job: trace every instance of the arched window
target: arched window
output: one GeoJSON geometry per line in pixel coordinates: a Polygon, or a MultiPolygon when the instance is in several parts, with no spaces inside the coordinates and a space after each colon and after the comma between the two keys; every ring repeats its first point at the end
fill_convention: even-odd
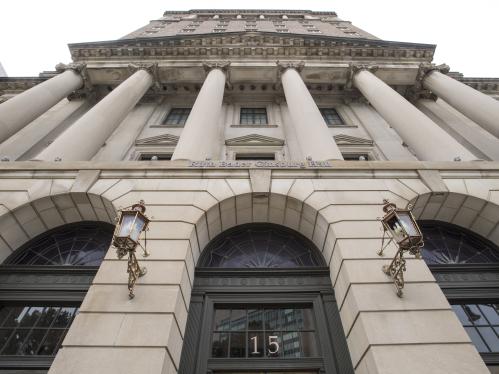
{"type": "Polygon", "coordinates": [[[203,256],[199,262],[199,267],[222,268],[285,268],[326,266],[325,262],[313,243],[301,235],[282,226],[266,224],[253,224],[239,226],[215,238],[205,250],[203,256]]]}
{"type": "Polygon", "coordinates": [[[311,241],[299,233],[282,226],[266,223],[254,223],[235,227],[220,234],[209,243],[198,260],[179,370],[179,374],[205,374],[209,372],[239,372],[247,369],[258,373],[279,372],[299,372],[304,374],[320,372],[354,374],[330,279],[330,272],[320,252],[311,241]]]}
{"type": "Polygon", "coordinates": [[[490,241],[464,228],[451,224],[438,221],[419,221],[424,238],[424,246],[422,250],[422,255],[449,301],[468,334],[487,365],[498,370],[499,360],[499,247],[490,241]]]}
{"type": "Polygon", "coordinates": [[[114,226],[100,222],[79,222],[58,227],[44,233],[29,241],[13,253],[0,267],[0,369],[21,370],[36,370],[37,374],[48,370],[73,320],[97,270],[111,243],[114,226]]]}

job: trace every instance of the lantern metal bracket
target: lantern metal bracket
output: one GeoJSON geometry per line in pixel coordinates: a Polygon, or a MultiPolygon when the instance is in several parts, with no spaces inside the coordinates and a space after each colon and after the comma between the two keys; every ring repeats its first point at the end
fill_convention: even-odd
{"type": "Polygon", "coordinates": [[[419,259],[421,258],[420,250],[423,245],[422,234],[418,237],[412,238],[409,236],[403,242],[396,242],[389,228],[388,222],[388,218],[392,219],[394,217],[394,213],[402,211],[409,215],[418,232],[421,233],[411,212],[412,207],[410,204],[407,209],[401,210],[397,209],[396,205],[385,199],[383,210],[385,214],[384,218],[379,218],[383,225],[383,235],[380,250],[376,251],[379,256],[384,256],[384,250],[393,242],[397,243],[398,249],[390,264],[381,266],[384,273],[392,278],[396,289],[396,293],[398,297],[403,297],[403,289],[405,284],[404,273],[406,270],[406,260],[404,256],[407,252],[419,259]],[[390,240],[386,241],[387,237],[390,240]]]}
{"type": "Polygon", "coordinates": [[[132,299],[135,297],[134,290],[134,286],[138,279],[147,273],[146,267],[142,267],[140,266],[136,256],[136,249],[139,245],[143,251],[143,257],[149,256],[149,252],[147,250],[147,235],[149,219],[144,214],[146,209],[144,201],[142,199],[139,203],[125,208],[119,209],[117,220],[117,228],[113,240],[113,245],[116,249],[117,258],[121,260],[123,257],[128,256],[127,262],[128,284],[129,298],[132,299]],[[122,241],[118,236],[120,229],[121,220],[123,212],[130,213],[130,210],[135,211],[139,211],[141,216],[145,220],[145,225],[142,229],[144,232],[144,247],[139,241],[139,237],[134,240],[122,241]]]}

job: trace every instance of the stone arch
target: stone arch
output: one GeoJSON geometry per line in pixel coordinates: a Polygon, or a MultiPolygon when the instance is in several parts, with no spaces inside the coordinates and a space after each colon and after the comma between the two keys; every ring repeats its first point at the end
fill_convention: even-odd
{"type": "MultiPolygon", "coordinates": [[[[313,242],[321,253],[327,264],[328,260],[324,255],[323,250],[328,227],[325,220],[319,224],[320,214],[318,210],[305,202],[291,196],[275,193],[246,193],[230,197],[221,201],[207,210],[205,215],[201,217],[195,225],[198,255],[199,257],[210,241],[223,232],[237,226],[249,223],[270,223],[286,227],[301,234],[313,242]]],[[[198,257],[194,259],[197,264],[198,257]]]]}
{"type": "Polygon", "coordinates": [[[71,193],[56,194],[37,198],[13,208],[9,209],[4,205],[0,206],[4,212],[0,216],[0,263],[4,261],[10,254],[27,242],[46,231],[67,224],[82,221],[101,221],[114,224],[114,219],[116,215],[116,211],[111,202],[105,198],[95,194],[88,193],[70,192],[71,193]]]}
{"type": "Polygon", "coordinates": [[[451,223],[464,228],[468,229],[481,236],[488,239],[499,246],[499,206],[493,202],[473,195],[454,192],[448,192],[446,193],[429,193],[421,194],[410,202],[413,206],[413,212],[416,219],[441,221],[451,223]]]}

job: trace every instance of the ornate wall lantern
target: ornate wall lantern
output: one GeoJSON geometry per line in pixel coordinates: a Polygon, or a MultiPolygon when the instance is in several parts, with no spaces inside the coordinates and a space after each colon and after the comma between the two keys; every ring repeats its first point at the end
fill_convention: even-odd
{"type": "Polygon", "coordinates": [[[390,265],[384,265],[382,269],[384,273],[392,277],[399,297],[403,295],[404,280],[403,273],[406,269],[406,261],[404,257],[405,251],[419,259],[421,258],[420,249],[423,245],[423,237],[420,229],[414,217],[411,212],[411,205],[406,209],[398,209],[395,204],[391,203],[385,199],[383,209],[385,215],[380,219],[383,225],[384,231],[380,250],[378,251],[378,255],[382,256],[385,249],[394,240],[399,249],[396,253],[390,265]],[[385,244],[385,240],[387,235],[391,238],[385,244]]]}
{"type": "Polygon", "coordinates": [[[145,214],[146,209],[144,201],[140,200],[138,204],[119,210],[116,228],[113,237],[112,245],[117,248],[117,255],[119,260],[128,254],[128,263],[127,272],[129,275],[128,283],[129,297],[132,298],[135,296],[133,292],[136,280],[146,274],[146,267],[140,267],[135,253],[136,247],[139,246],[143,249],[143,256],[146,257],[150,254],[146,250],[147,240],[144,247],[141,246],[139,240],[140,234],[148,229],[149,219],[145,214]]]}

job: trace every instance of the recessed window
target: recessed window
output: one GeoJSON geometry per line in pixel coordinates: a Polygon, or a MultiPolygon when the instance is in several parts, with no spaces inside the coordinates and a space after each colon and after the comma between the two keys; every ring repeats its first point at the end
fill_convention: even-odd
{"type": "Polygon", "coordinates": [[[182,29],[181,32],[184,33],[190,33],[195,31],[195,29],[182,29]]]}
{"type": "Polygon", "coordinates": [[[366,153],[346,153],[342,154],[344,160],[347,161],[368,161],[369,159],[369,155],[366,153]]]}
{"type": "Polygon", "coordinates": [[[338,113],[334,108],[321,108],[320,111],[327,125],[331,127],[334,126],[345,126],[344,122],[338,113]]]}
{"type": "Polygon", "coordinates": [[[163,124],[166,125],[175,125],[180,126],[185,125],[186,122],[191,110],[191,108],[174,108],[170,110],[170,111],[163,124]]]}
{"type": "Polygon", "coordinates": [[[287,32],[290,30],[286,29],[276,29],[277,32],[281,32],[282,33],[287,32]]]}
{"type": "Polygon", "coordinates": [[[222,33],[226,31],[226,29],[213,29],[213,32],[216,33],[222,33]]]}
{"type": "Polygon", "coordinates": [[[139,161],[150,161],[167,160],[171,160],[173,154],[169,153],[142,153],[139,158],[139,161]]]}
{"type": "Polygon", "coordinates": [[[247,161],[256,160],[275,160],[275,154],[273,153],[238,153],[240,154],[236,154],[235,159],[238,160],[249,160],[247,161]]]}
{"type": "Polygon", "coordinates": [[[241,108],[240,115],[240,125],[250,125],[254,124],[259,125],[264,125],[268,124],[268,121],[266,108],[241,108]]]}

